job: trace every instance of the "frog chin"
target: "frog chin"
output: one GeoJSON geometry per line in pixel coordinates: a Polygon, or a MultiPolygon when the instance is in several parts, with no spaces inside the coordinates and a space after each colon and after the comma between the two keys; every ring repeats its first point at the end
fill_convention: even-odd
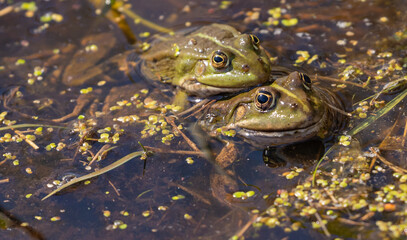
{"type": "Polygon", "coordinates": [[[202,98],[220,94],[223,93],[231,93],[240,91],[244,89],[245,88],[232,88],[216,87],[208,85],[203,84],[199,82],[194,78],[194,79],[183,80],[180,84],[180,87],[185,90],[188,94],[197,96],[202,98]]]}
{"type": "Polygon", "coordinates": [[[323,130],[324,130],[328,120],[327,113],[324,114],[319,120],[310,125],[306,127],[297,129],[281,131],[263,131],[253,130],[241,127],[236,127],[237,133],[248,142],[254,146],[260,147],[275,146],[294,143],[307,140],[312,138],[318,135],[323,130]]]}

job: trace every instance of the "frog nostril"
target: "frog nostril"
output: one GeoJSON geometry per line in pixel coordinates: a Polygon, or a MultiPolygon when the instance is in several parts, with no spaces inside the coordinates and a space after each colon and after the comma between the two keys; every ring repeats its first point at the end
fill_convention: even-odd
{"type": "Polygon", "coordinates": [[[242,66],[242,71],[244,72],[248,72],[250,69],[249,65],[245,64],[243,65],[242,66]]]}

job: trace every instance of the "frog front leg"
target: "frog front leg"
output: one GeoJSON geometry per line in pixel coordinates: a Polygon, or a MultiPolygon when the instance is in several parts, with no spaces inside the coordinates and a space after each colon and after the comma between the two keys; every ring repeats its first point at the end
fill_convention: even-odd
{"type": "Polygon", "coordinates": [[[180,89],[177,90],[172,102],[173,105],[178,106],[180,107],[180,111],[182,111],[188,108],[190,105],[188,101],[188,95],[184,90],[180,89]]]}
{"type": "Polygon", "coordinates": [[[220,169],[215,168],[210,178],[210,184],[213,196],[221,202],[231,205],[230,204],[232,200],[232,195],[238,188],[236,178],[234,171],[228,168],[238,157],[238,149],[234,143],[228,142],[224,148],[221,151],[216,158],[215,161],[217,165],[220,169]]]}

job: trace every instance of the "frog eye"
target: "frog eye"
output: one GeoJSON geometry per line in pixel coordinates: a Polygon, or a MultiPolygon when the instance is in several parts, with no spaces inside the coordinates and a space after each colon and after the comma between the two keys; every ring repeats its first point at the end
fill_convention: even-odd
{"type": "Polygon", "coordinates": [[[255,105],[259,110],[264,111],[265,111],[271,108],[275,105],[275,97],[273,93],[266,91],[260,91],[256,94],[255,101],[255,105]]]}
{"type": "Polygon", "coordinates": [[[213,54],[212,59],[212,66],[218,69],[220,69],[226,67],[228,64],[228,59],[227,55],[223,52],[219,51],[217,51],[213,54]]]}
{"type": "Polygon", "coordinates": [[[312,81],[311,80],[309,76],[305,74],[301,73],[299,73],[301,79],[305,88],[308,90],[312,89],[311,88],[312,81]]]}
{"type": "Polygon", "coordinates": [[[257,49],[260,43],[260,41],[258,37],[255,35],[251,34],[249,35],[250,37],[252,42],[256,49],[257,49]]]}

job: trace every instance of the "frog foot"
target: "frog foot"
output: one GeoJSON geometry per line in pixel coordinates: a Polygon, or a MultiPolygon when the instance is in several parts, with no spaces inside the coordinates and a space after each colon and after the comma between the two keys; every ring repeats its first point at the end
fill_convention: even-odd
{"type": "Polygon", "coordinates": [[[212,189],[212,195],[219,201],[228,205],[232,204],[233,197],[233,193],[237,191],[238,188],[237,183],[235,179],[234,173],[230,170],[224,172],[224,174],[216,173],[212,174],[210,181],[211,191],[212,189]]]}

